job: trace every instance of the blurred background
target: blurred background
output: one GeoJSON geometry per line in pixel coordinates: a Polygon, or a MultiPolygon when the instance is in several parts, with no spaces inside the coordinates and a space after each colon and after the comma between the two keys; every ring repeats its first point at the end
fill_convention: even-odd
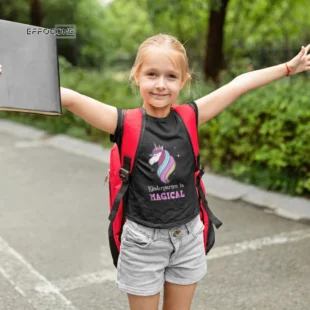
{"type": "MultiPolygon", "coordinates": [[[[181,91],[179,102],[187,102],[205,95],[242,73],[288,61],[300,51],[301,46],[310,43],[310,13],[308,0],[263,0],[251,1],[229,0],[84,0],[1,0],[0,5],[0,19],[53,29],[56,24],[75,24],[77,33],[76,39],[57,39],[59,59],[60,84],[108,104],[125,108],[139,107],[142,102],[137,91],[132,88],[128,79],[139,45],[147,38],[158,33],[167,33],[175,36],[185,45],[193,75],[193,80],[190,86],[181,91]]],[[[254,184],[266,189],[310,198],[310,99],[309,72],[283,79],[265,87],[248,93],[219,115],[199,128],[202,161],[208,171],[232,177],[245,183],[254,184]]],[[[110,146],[108,135],[88,124],[64,108],[63,116],[57,117],[8,112],[0,112],[0,117],[44,129],[53,134],[61,133],[110,146]]]]}

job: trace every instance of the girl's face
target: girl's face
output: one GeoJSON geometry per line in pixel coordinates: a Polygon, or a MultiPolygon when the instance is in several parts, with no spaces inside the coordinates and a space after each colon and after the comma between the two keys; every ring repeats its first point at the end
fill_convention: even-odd
{"type": "Polygon", "coordinates": [[[177,56],[170,52],[170,53],[165,49],[157,49],[152,50],[145,58],[142,64],[136,81],[140,89],[140,93],[143,99],[143,106],[150,115],[161,117],[166,116],[170,110],[170,106],[176,102],[179,92],[183,86],[182,79],[181,69],[177,67],[178,65],[178,61],[177,56]]]}

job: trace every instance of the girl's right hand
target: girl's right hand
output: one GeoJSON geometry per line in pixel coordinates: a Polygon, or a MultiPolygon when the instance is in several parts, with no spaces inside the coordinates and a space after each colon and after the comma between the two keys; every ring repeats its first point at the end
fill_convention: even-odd
{"type": "Polygon", "coordinates": [[[2,71],[2,65],[0,63],[0,74],[2,71]]]}

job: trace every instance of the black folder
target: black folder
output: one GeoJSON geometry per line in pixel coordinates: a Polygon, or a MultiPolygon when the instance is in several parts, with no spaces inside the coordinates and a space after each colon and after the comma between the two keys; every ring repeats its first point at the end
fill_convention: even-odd
{"type": "MultiPolygon", "coordinates": [[[[2,20],[0,20],[0,63],[2,66],[2,72],[0,75],[0,110],[11,111],[16,111],[28,113],[35,113],[47,115],[61,115],[60,84],[56,36],[47,30],[45,32],[35,33],[31,30],[35,26],[2,20]]],[[[36,27],[43,30],[48,28],[36,27]]]]}

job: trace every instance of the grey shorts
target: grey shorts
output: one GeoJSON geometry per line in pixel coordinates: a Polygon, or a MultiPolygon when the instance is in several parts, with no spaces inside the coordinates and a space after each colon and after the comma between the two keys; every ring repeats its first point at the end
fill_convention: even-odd
{"type": "Polygon", "coordinates": [[[128,220],[126,222],[123,228],[120,253],[118,261],[117,272],[117,284],[120,290],[133,295],[148,296],[156,294],[162,290],[165,281],[176,284],[187,285],[198,282],[205,274],[207,270],[207,266],[203,241],[203,225],[199,215],[188,223],[172,229],[159,229],[149,228],[128,220]]]}

